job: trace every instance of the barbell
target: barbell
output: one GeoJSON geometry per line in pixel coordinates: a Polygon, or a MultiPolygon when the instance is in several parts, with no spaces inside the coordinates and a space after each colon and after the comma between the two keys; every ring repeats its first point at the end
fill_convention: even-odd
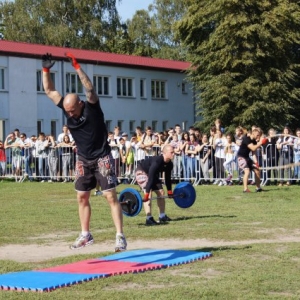
{"type": "MultiPolygon", "coordinates": [[[[142,208],[143,204],[143,200],[140,194],[136,189],[132,188],[127,188],[120,192],[119,200],[121,205],[122,211],[124,215],[129,217],[133,217],[139,214],[142,208]]],[[[180,182],[175,186],[172,197],[176,205],[181,208],[187,208],[191,207],[194,203],[196,199],[196,192],[193,186],[188,182],[180,182]]],[[[155,200],[159,198],[157,197],[153,198],[148,199],[150,200],[155,200]]],[[[169,196],[163,196],[163,198],[169,198],[169,196]]]]}

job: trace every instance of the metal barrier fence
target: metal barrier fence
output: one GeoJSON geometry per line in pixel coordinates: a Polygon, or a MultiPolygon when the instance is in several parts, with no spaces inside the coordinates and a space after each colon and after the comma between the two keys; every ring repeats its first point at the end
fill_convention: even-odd
{"type": "MultiPolygon", "coordinates": [[[[22,182],[25,180],[47,182],[70,182],[74,180],[74,168],[76,160],[76,154],[72,147],[54,148],[49,148],[47,152],[39,156],[33,147],[20,154],[20,151],[15,151],[12,149],[6,149],[6,162],[0,162],[0,177],[5,178],[13,178],[18,182],[22,182]]],[[[222,185],[230,185],[241,181],[243,175],[238,167],[236,155],[229,157],[226,156],[221,147],[217,157],[213,150],[206,159],[200,157],[200,153],[194,156],[182,155],[175,155],[173,163],[174,165],[172,175],[173,181],[189,181],[195,185],[206,184],[212,183],[222,185]]],[[[300,159],[300,150],[297,158],[298,153],[291,148],[287,151],[277,150],[276,145],[268,145],[258,149],[256,153],[261,170],[261,184],[264,185],[272,182],[275,184],[291,184],[299,178],[300,174],[300,166],[294,163],[299,163],[300,159]]],[[[119,155],[115,153],[115,172],[120,182],[130,183],[135,184],[134,174],[138,159],[147,159],[148,157],[139,153],[133,149],[133,160],[129,163],[123,162],[119,155]]],[[[156,145],[154,149],[156,155],[161,155],[156,145]]]]}

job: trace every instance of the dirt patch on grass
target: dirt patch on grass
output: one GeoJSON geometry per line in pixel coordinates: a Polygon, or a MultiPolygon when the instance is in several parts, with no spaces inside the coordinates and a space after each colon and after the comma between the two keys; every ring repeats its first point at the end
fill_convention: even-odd
{"type": "MultiPolygon", "coordinates": [[[[88,254],[95,255],[101,253],[114,251],[114,239],[110,242],[100,243],[95,242],[93,245],[77,250],[73,250],[69,249],[69,244],[59,239],[52,240],[51,244],[37,244],[35,243],[26,245],[12,244],[0,247],[0,260],[12,260],[18,262],[39,262],[56,258],[80,254],[88,254]]],[[[299,232],[298,231],[293,235],[286,236],[288,235],[277,236],[276,238],[268,239],[247,240],[239,241],[210,240],[206,239],[193,239],[189,240],[173,239],[160,239],[148,241],[149,240],[142,240],[132,241],[128,238],[128,250],[143,249],[185,249],[198,250],[206,248],[217,248],[222,247],[248,245],[266,243],[287,243],[300,242],[299,232]]]]}

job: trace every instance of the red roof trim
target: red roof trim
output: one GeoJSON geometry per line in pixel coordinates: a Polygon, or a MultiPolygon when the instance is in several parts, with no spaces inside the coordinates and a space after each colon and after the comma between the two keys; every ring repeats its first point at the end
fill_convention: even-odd
{"type": "Polygon", "coordinates": [[[29,57],[40,57],[47,52],[52,54],[55,59],[65,59],[64,53],[69,51],[73,53],[76,58],[81,62],[103,65],[111,65],[121,67],[126,67],[150,69],[158,69],[168,71],[176,71],[181,72],[186,70],[192,65],[187,62],[160,59],[145,57],[110,53],[88,50],[43,45],[39,44],[31,44],[29,43],[0,40],[0,55],[6,54],[5,55],[29,57]]]}

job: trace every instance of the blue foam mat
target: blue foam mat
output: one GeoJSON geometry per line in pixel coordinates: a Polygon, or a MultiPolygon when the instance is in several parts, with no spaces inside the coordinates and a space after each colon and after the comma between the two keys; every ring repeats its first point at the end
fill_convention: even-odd
{"type": "MultiPolygon", "coordinates": [[[[95,279],[107,277],[113,274],[113,272],[109,274],[103,273],[102,274],[99,268],[99,274],[83,274],[60,272],[40,272],[43,270],[37,271],[26,271],[4,274],[0,275],[0,290],[7,290],[30,291],[42,292],[51,291],[59,288],[76,284],[95,279]]],[[[144,250],[136,250],[121,252],[104,257],[98,258],[104,261],[125,262],[156,264],[160,264],[164,267],[169,267],[182,264],[190,263],[199,260],[205,259],[211,256],[211,253],[207,252],[202,252],[182,250],[154,249],[146,249],[144,250]]]]}
{"type": "Polygon", "coordinates": [[[73,274],[67,273],[47,272],[43,273],[35,271],[26,271],[22,272],[17,272],[0,275],[0,285],[1,289],[23,290],[42,291],[47,291],[55,289],[66,286],[77,284],[82,282],[100,278],[107,277],[107,274],[73,274]]]}
{"type": "Polygon", "coordinates": [[[102,259],[107,260],[116,260],[125,262],[150,263],[161,264],[167,267],[175,265],[189,263],[194,261],[199,260],[205,259],[211,256],[211,253],[207,252],[189,251],[185,250],[157,249],[144,249],[142,250],[135,250],[122,252],[112,255],[103,257],[102,259]]]}

